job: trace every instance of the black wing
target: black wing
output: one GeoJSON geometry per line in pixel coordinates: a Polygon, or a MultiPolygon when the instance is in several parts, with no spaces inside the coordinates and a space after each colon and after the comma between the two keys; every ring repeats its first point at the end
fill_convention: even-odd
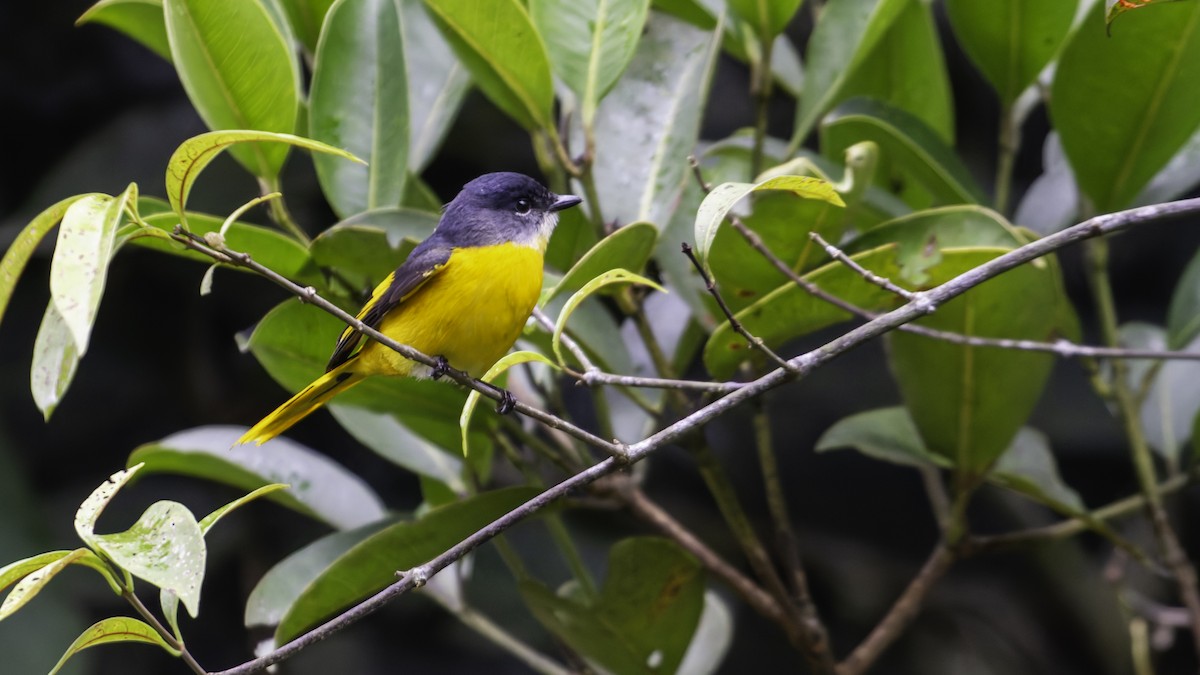
{"type": "MultiPolygon", "coordinates": [[[[369,327],[378,328],[384,316],[419,289],[426,281],[441,271],[449,260],[452,248],[430,239],[418,246],[410,255],[405,262],[376,287],[371,298],[360,311],[357,318],[369,327]]],[[[339,338],[327,365],[327,372],[346,362],[359,350],[362,334],[349,325],[339,338]]]]}

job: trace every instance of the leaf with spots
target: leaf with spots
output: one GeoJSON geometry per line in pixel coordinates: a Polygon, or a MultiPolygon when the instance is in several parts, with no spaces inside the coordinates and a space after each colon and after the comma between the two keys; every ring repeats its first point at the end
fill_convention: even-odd
{"type": "Polygon", "coordinates": [[[126,617],[110,617],[96,623],[84,631],[70,646],[48,675],[54,675],[60,671],[70,657],[87,648],[104,644],[122,642],[138,642],[160,646],[173,656],[179,656],[180,652],[167,644],[154,628],[137,619],[126,617]]]}

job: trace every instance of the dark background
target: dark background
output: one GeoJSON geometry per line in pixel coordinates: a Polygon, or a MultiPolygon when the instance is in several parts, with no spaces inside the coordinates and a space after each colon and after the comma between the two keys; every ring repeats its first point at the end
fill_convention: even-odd
{"type": "MultiPolygon", "coordinates": [[[[249,355],[238,354],[233,338],[283,298],[281,290],[257,278],[221,270],[210,297],[198,296],[202,265],[130,248],[113,265],[90,349],[68,395],[48,423],[35,408],[27,384],[33,342],[47,298],[48,245],[25,272],[0,331],[0,562],[78,544],[70,523],[77,504],[139,445],[200,424],[249,424],[281,400],[283,393],[249,355]]],[[[166,159],[179,142],[204,130],[167,62],[106,27],[72,25],[89,0],[45,3],[0,2],[0,99],[5,141],[0,152],[0,249],[41,209],[68,195],[96,190],[114,194],[135,180],[144,194],[160,194],[166,159]]],[[[828,617],[839,655],[857,644],[920,565],[937,534],[916,472],[870,461],[850,452],[815,456],[810,449],[817,436],[843,415],[899,401],[876,343],[769,397],[778,450],[818,601],[828,617]]],[[[879,673],[1130,673],[1124,621],[1112,587],[1101,577],[1111,549],[1088,536],[961,564],[934,590],[920,619],[878,665],[879,673]]],[[[419,596],[406,596],[362,623],[285,664],[284,673],[477,672],[523,672],[525,668],[419,596]]],[[[183,622],[192,652],[210,669],[228,668],[250,657],[254,639],[240,627],[244,598],[264,571],[286,554],[324,532],[319,525],[265,502],[245,509],[213,531],[201,617],[183,622]]],[[[1078,364],[1060,363],[1032,423],[1050,436],[1064,476],[1094,506],[1136,490],[1118,426],[1092,392],[1078,364]]],[[[107,615],[131,613],[89,571],[71,569],[18,615],[0,625],[1,672],[43,672],[82,628],[107,615]]],[[[1144,227],[1113,242],[1113,274],[1122,320],[1164,321],[1166,303],[1184,265],[1200,243],[1194,221],[1144,227]]],[[[478,94],[472,94],[427,179],[445,200],[474,175],[491,170],[537,171],[523,134],[478,94]]],[[[943,30],[956,101],[959,148],[983,185],[990,185],[996,122],[994,96],[943,30]]],[[[649,462],[647,490],[732,560],[740,560],[688,458],[669,448],[649,462]]],[[[409,509],[420,501],[416,482],[346,437],[328,416],[315,414],[293,437],[323,450],[366,479],[394,508],[409,509]]],[[[111,531],[125,528],[153,499],[174,498],[202,514],[236,496],[228,489],[194,480],[154,477],[121,494],[101,524],[111,531]]],[[[737,633],[722,672],[798,669],[799,661],[774,626],[734,603],[737,633]]],[[[738,410],[707,430],[756,517],[765,520],[756,463],[750,460],[748,410],[738,410]]],[[[186,668],[151,647],[124,645],[94,649],[68,673],[184,673],[186,668]]],[[[492,575],[476,581],[472,596],[501,623],[552,654],[555,648],[513,599],[508,577],[492,575]]],[[[226,213],[255,194],[255,182],[227,160],[218,160],[194,193],[195,208],[226,213]]],[[[984,490],[971,516],[978,530],[994,531],[1051,521],[1051,515],[997,490],[984,490]]],[[[283,179],[292,210],[311,233],[331,224],[306,158],[295,152],[283,179]]],[[[612,538],[646,529],[622,513],[572,513],[586,554],[598,573],[612,538]]],[[[520,526],[512,536],[534,569],[553,579],[564,575],[536,522],[520,526]]],[[[1030,117],[1017,167],[1015,198],[1040,171],[1040,147],[1048,123],[1040,110],[1030,117]]],[[[713,104],[707,112],[704,138],[717,139],[751,122],[750,110],[713,104]]],[[[726,59],[714,83],[713,102],[745,101],[746,68],[726,59]]],[[[1077,250],[1062,254],[1068,282],[1094,344],[1077,250]]],[[[1194,544],[1195,490],[1171,502],[1186,543],[1194,544]]],[[[1161,672],[1194,672],[1189,640],[1181,633],[1161,672]]],[[[782,99],[773,113],[774,132],[788,136],[792,107],[782,99]]],[[[1170,585],[1133,573],[1139,586],[1171,603],[1170,585]]],[[[802,41],[809,29],[804,11],[791,32],[802,41]]],[[[1145,526],[1134,521],[1122,533],[1145,539],[1145,526]]]]}

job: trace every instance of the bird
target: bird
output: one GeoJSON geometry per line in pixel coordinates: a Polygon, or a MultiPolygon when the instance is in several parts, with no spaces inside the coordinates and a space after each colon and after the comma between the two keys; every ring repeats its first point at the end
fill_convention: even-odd
{"type": "Polygon", "coordinates": [[[432,234],[412,250],[409,257],[378,285],[356,317],[364,324],[439,361],[436,368],[413,362],[348,325],[336,342],[325,373],[250,428],[235,445],[251,442],[260,445],[278,436],[336,396],[372,375],[438,378],[450,366],[478,378],[512,347],[534,308],[542,287],[544,253],[561,211],[582,203],[578,196],[556,194],[531,177],[515,172],[486,173],[468,182],[445,208],[432,234]]]}

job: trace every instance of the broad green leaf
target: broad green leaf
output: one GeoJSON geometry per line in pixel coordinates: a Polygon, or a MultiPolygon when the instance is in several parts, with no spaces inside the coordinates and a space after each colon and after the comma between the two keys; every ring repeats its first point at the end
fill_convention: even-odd
{"type": "MultiPolygon", "coordinates": [[[[528,351],[519,351],[508,354],[495,363],[482,377],[481,381],[490,383],[513,366],[536,361],[544,364],[554,369],[558,369],[558,365],[539,353],[528,351]]],[[[478,391],[472,390],[468,395],[459,419],[459,425],[462,430],[462,453],[465,458],[470,455],[469,432],[472,416],[481,396],[478,391]]]]}
{"type": "MultiPolygon", "coordinates": [[[[165,180],[167,197],[172,207],[186,225],[186,203],[193,185],[204,168],[223,151],[240,143],[256,142],[256,148],[264,143],[282,143],[320,152],[333,154],[362,164],[362,160],[343,150],[309,139],[285,133],[275,133],[264,131],[239,129],[237,130],[211,131],[188,139],[176,149],[169,160],[165,180]]],[[[165,0],[170,3],[176,0],[165,0]]]]}
{"type": "Polygon", "coordinates": [[[62,399],[74,376],[81,357],[70,330],[52,300],[46,308],[34,345],[30,375],[30,387],[34,402],[47,421],[62,399]]]}
{"type": "Polygon", "coordinates": [[[562,2],[558,0],[530,0],[530,17],[543,39],[554,71],[577,96],[581,104],[582,121],[585,127],[591,126],[599,103],[616,83],[632,58],[646,21],[650,0],[577,0],[573,2],[562,2]]]}
{"type": "MultiPolygon", "coordinates": [[[[942,48],[931,4],[920,0],[909,0],[877,42],[864,56],[844,82],[836,98],[840,101],[858,97],[868,97],[885,102],[890,107],[905,111],[928,127],[943,144],[953,144],[955,136],[953,98],[942,48]]],[[[840,156],[840,149],[828,150],[822,142],[822,150],[832,157],[840,156]]]]}
{"type": "MultiPolygon", "coordinates": [[[[280,30],[259,0],[163,0],[168,40],[178,75],[193,105],[211,130],[251,130],[288,134],[295,133],[300,97],[295,57],[280,30]]],[[[287,156],[288,146],[257,143],[249,146],[234,148],[231,152],[245,168],[259,178],[270,181],[276,178],[287,156]]],[[[175,205],[174,190],[167,189],[175,205]]]]}
{"type": "Polygon", "coordinates": [[[408,167],[414,173],[422,172],[436,153],[456,117],[470,85],[471,79],[429,18],[420,0],[401,0],[401,10],[404,36],[403,41],[407,71],[410,133],[408,167]]]}
{"type": "Polygon", "coordinates": [[[999,214],[985,207],[972,205],[942,207],[916,212],[881,224],[864,232],[843,246],[843,251],[851,254],[875,248],[890,243],[897,244],[896,255],[901,272],[897,280],[919,285],[927,283],[927,271],[942,260],[942,249],[986,246],[1013,248],[1027,243],[1026,238],[999,214]]]}
{"type": "Polygon", "coordinates": [[[852,145],[864,141],[872,141],[879,146],[881,155],[888,163],[893,173],[905,181],[914,181],[931,194],[935,204],[978,203],[985,201],[985,196],[951,147],[919,119],[905,111],[874,99],[856,98],[841,104],[824,119],[821,130],[823,153],[839,155],[852,145]]]}
{"type": "Polygon", "coordinates": [[[89,23],[97,23],[109,26],[125,34],[168,61],[172,60],[166,32],[162,0],[99,0],[75,21],[77,26],[89,23]]]}
{"type": "Polygon", "coordinates": [[[245,429],[232,426],[205,426],[178,432],[160,440],[140,446],[131,453],[126,463],[144,465],[146,473],[173,473],[216,481],[244,491],[255,491],[272,484],[282,483],[290,486],[287,490],[273,491],[266,496],[273,501],[341,529],[353,527],[382,517],[384,510],[382,501],[361,479],[319,453],[285,438],[279,438],[261,446],[232,446],[245,429]]]}
{"type": "Polygon", "coordinates": [[[194,515],[185,507],[177,502],[164,500],[153,503],[132,527],[124,532],[93,536],[92,545],[126,571],[176,595],[193,618],[198,615],[200,591],[204,576],[207,553],[206,544],[194,515]]]}
{"type": "Polygon", "coordinates": [[[652,287],[662,292],[667,292],[662,286],[651,280],[623,269],[614,269],[600,275],[585,284],[567,300],[558,316],[552,336],[552,347],[558,361],[561,365],[566,362],[563,356],[561,345],[561,336],[568,320],[576,307],[594,293],[603,287],[614,284],[636,283],[652,287]]]}
{"type": "Polygon", "coordinates": [[[326,16],[334,0],[281,0],[281,4],[290,25],[296,33],[296,37],[303,45],[309,54],[315,53],[323,24],[326,16]]]}
{"type": "Polygon", "coordinates": [[[772,39],[786,28],[802,3],[802,0],[729,0],[729,6],[732,11],[753,27],[760,41],[765,42],[772,39]]]}
{"type": "Polygon", "coordinates": [[[857,413],[841,419],[822,434],[814,448],[818,453],[852,447],[868,457],[900,465],[951,467],[951,461],[926,449],[908,411],[900,405],[857,413]]]}
{"type": "MultiPolygon", "coordinates": [[[[249,254],[254,260],[288,278],[304,280],[316,280],[316,275],[308,249],[294,239],[276,230],[240,221],[234,221],[225,233],[225,244],[229,249],[249,254]]],[[[180,256],[200,262],[211,263],[212,259],[208,256],[182,247],[174,242],[156,237],[135,237],[130,242],[136,245],[180,256]]],[[[204,213],[187,212],[188,230],[200,235],[219,231],[225,219],[204,213]]],[[[142,217],[147,224],[167,232],[172,231],[180,219],[174,212],[151,215],[142,217]]]]}
{"type": "Polygon", "coordinates": [[[1168,310],[1167,323],[1167,346],[1171,349],[1178,349],[1191,342],[1200,334],[1200,252],[1198,250],[1186,267],[1175,287],[1168,310]]]}
{"type": "Polygon", "coordinates": [[[537,490],[525,487],[515,487],[484,493],[466,500],[431,510],[418,520],[393,524],[362,541],[337,558],[309,583],[284,613],[275,634],[276,644],[283,644],[326,617],[396,581],[396,571],[410,568],[428,562],[497,518],[537,495],[537,490]]]}
{"type": "Polygon", "coordinates": [[[704,576],[700,564],[687,552],[668,540],[649,537],[634,537],[619,542],[611,548],[605,582],[598,598],[593,601],[574,595],[560,596],[534,580],[521,581],[520,589],[526,603],[540,622],[579,654],[608,672],[625,673],[672,673],[676,671],[699,623],[704,601],[704,576]]]}
{"type": "Polygon", "coordinates": [[[1048,506],[1061,513],[1072,515],[1087,514],[1086,507],[1078,493],[1067,485],[1060,476],[1048,440],[1044,434],[1027,426],[1018,431],[1011,444],[998,459],[989,476],[989,481],[1001,485],[1048,506]]]}
{"type": "Polygon", "coordinates": [[[545,47],[524,6],[519,0],[425,0],[426,6],[442,33],[482,91],[503,111],[524,128],[531,131],[554,129],[553,107],[554,95],[550,66],[545,47]]]}
{"type": "Polygon", "coordinates": [[[1180,198],[1194,189],[1200,182],[1200,128],[1178,151],[1175,155],[1149,182],[1134,199],[1133,204],[1137,206],[1162,203],[1180,198]]]}
{"type": "Polygon", "coordinates": [[[1034,82],[1039,73],[1054,57],[1067,36],[1076,12],[1078,0],[1010,0],[1006,2],[979,2],[971,0],[946,0],[946,13],[960,45],[997,92],[1003,105],[1011,106],[1021,92],[1034,82]]]}
{"type": "MultiPolygon", "coordinates": [[[[246,345],[271,376],[290,392],[298,391],[324,373],[329,354],[344,327],[337,319],[319,309],[291,299],[276,307],[259,322],[246,345]]],[[[465,391],[448,382],[394,377],[371,377],[338,396],[334,403],[393,414],[408,428],[445,449],[457,450],[461,441],[457,420],[466,396],[465,391]]]]}
{"type": "Polygon", "coordinates": [[[81,634],[69,647],[48,675],[54,675],[59,672],[70,658],[84,649],[104,644],[124,642],[138,642],[159,646],[173,656],[180,657],[180,652],[167,644],[154,628],[137,619],[126,617],[110,617],[95,623],[81,634]]]}
{"type": "Polygon", "coordinates": [[[658,235],[657,229],[651,223],[639,222],[627,225],[619,229],[599,242],[578,260],[556,285],[544,292],[540,305],[544,305],[558,295],[575,291],[582,287],[586,282],[607,271],[618,268],[640,271],[651,255],[658,235]]]}
{"type": "Polygon", "coordinates": [[[371,289],[402,264],[414,247],[431,233],[438,219],[426,213],[407,209],[387,209],[381,211],[359,214],[324,231],[313,240],[309,249],[316,264],[321,267],[336,269],[353,283],[364,289],[371,289]]]}
{"type": "MultiPolygon", "coordinates": [[[[451,449],[442,449],[412,431],[390,414],[335,404],[329,406],[330,412],[346,431],[361,443],[395,464],[421,476],[427,476],[450,488],[457,495],[465,495],[470,491],[463,477],[463,463],[461,458],[451,453],[451,449]]],[[[472,443],[478,447],[486,446],[491,442],[488,435],[471,429],[472,443]]]]}
{"type": "Polygon", "coordinates": [[[101,195],[81,198],[69,207],[63,217],[50,270],[50,288],[52,301],[58,313],[69,330],[79,355],[86,353],[90,332],[102,297],[117,228],[123,218],[125,206],[131,197],[136,199],[136,185],[132,185],[117,198],[101,195]]]}
{"type": "Polygon", "coordinates": [[[14,288],[30,258],[43,237],[61,221],[65,214],[74,203],[84,198],[95,199],[106,196],[94,193],[69,197],[60,201],[44,210],[22,229],[9,246],[0,262],[0,322],[2,320],[14,288]]]}
{"type": "Polygon", "coordinates": [[[96,537],[94,533],[95,522],[114,495],[142,468],[142,464],[134,464],[124,470],[113,473],[107,481],[96,488],[80,506],[76,513],[74,520],[74,527],[79,537],[90,547],[95,548],[96,537]]]}
{"type": "MultiPolygon", "coordinates": [[[[1195,386],[1200,376],[1200,360],[1167,360],[1158,365],[1152,360],[1128,360],[1128,385],[1135,392],[1141,391],[1151,367],[1157,367],[1158,371],[1150,381],[1139,411],[1140,422],[1147,442],[1173,466],[1179,466],[1186,448],[1186,442],[1191,433],[1194,418],[1200,410],[1200,387],[1195,386]]],[[[1136,322],[1120,326],[1120,345],[1130,348],[1156,350],[1175,349],[1191,352],[1200,352],[1200,337],[1193,337],[1191,342],[1172,347],[1168,346],[1169,334],[1158,326],[1136,322]]],[[[1134,21],[1135,17],[1125,20],[1134,21]]]]}
{"type": "Polygon", "coordinates": [[[264,627],[273,627],[279,624],[288,608],[296,601],[307,586],[335,561],[352,548],[389,525],[393,519],[388,518],[366,524],[350,530],[332,532],[308,544],[277,563],[258,581],[247,599],[243,622],[247,628],[264,627]]]}
{"type": "MultiPolygon", "coordinates": [[[[629,67],[607,97],[606,104],[598,109],[594,126],[596,151],[593,173],[604,219],[622,224],[644,221],[663,227],[669,220],[685,182],[691,179],[686,157],[695,153],[701,118],[720,44],[711,34],[665,15],[652,12],[629,67]]],[[[572,147],[583,147],[582,135],[577,133],[572,147]]]]}
{"type": "MultiPolygon", "coordinates": [[[[1053,356],[1042,353],[958,345],[898,331],[888,334],[889,359],[904,400],[928,449],[953,460],[957,469],[969,475],[983,475],[1009,444],[1032,411],[1053,365],[1053,356]]],[[[935,313],[917,322],[927,327],[981,337],[1052,341],[1061,335],[1060,290],[1056,266],[1023,265],[986,282],[940,306],[935,313]]],[[[1009,249],[979,247],[971,249],[943,250],[943,261],[929,273],[938,282],[979,266],[1009,249]]]]}
{"type": "Polygon", "coordinates": [[[0,606],[0,621],[12,615],[32,599],[60,572],[84,556],[92,553],[87,548],[80,548],[62,555],[23,575],[6,597],[4,601],[0,606]]]}
{"type": "Polygon", "coordinates": [[[334,211],[342,218],[370,209],[400,206],[408,171],[409,133],[409,107],[402,25],[398,0],[337,0],[328,12],[316,53],[309,104],[309,130],[312,138],[347,150],[364,159],[367,165],[343,162],[337,157],[317,155],[313,158],[321,188],[334,211]]]}
{"type": "Polygon", "coordinates": [[[801,198],[818,200],[839,206],[845,206],[840,196],[829,182],[815,177],[786,175],[773,177],[757,183],[724,183],[713,188],[701,203],[696,215],[695,229],[696,255],[705,268],[709,268],[708,261],[713,241],[728,212],[742,199],[753,192],[764,191],[787,191],[801,198]]]}
{"type": "Polygon", "coordinates": [[[1106,36],[1103,3],[1097,3],[1064,48],[1059,60],[1048,108],[1079,184],[1097,212],[1109,212],[1124,208],[1200,127],[1200,2],[1178,2],[1138,12],[1123,20],[1120,29],[1106,36]]]}
{"type": "MultiPolygon", "coordinates": [[[[544,256],[547,267],[552,271],[566,272],[598,242],[597,233],[582,209],[569,209],[559,213],[559,221],[550,239],[544,256]]],[[[547,274],[544,282],[545,288],[551,288],[554,284],[547,274]]]]}
{"type": "Polygon", "coordinates": [[[793,137],[789,147],[792,155],[800,146],[816,124],[821,115],[835,104],[846,81],[859,63],[874,47],[911,0],[842,0],[827,4],[809,40],[806,58],[805,90],[797,109],[793,137]]]}

